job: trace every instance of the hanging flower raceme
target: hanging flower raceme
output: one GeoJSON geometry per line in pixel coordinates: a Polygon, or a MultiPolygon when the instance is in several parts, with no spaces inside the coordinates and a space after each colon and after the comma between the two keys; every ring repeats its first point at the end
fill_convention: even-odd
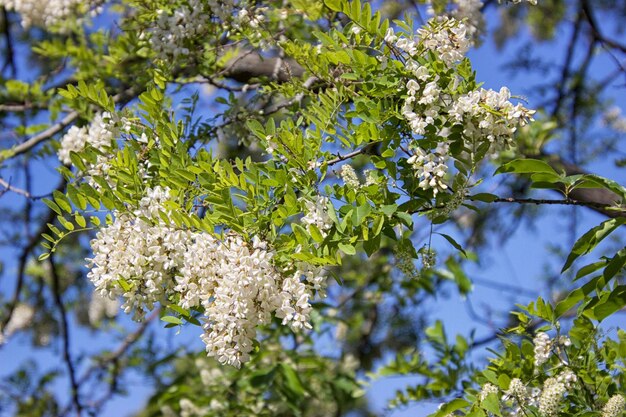
{"type": "Polygon", "coordinates": [[[54,0],[46,2],[39,0],[0,0],[0,6],[4,7],[8,10],[12,10],[21,15],[21,23],[24,28],[28,28],[32,26],[39,26],[45,28],[59,24],[65,19],[73,15],[79,9],[91,8],[100,2],[93,1],[77,0],[54,0]]]}
{"type": "Polygon", "coordinates": [[[284,275],[273,265],[274,254],[262,240],[255,236],[250,244],[237,234],[230,233],[219,239],[208,233],[183,230],[166,223],[159,214],[166,211],[165,202],[171,199],[169,190],[157,187],[148,191],[135,212],[116,215],[112,224],[101,230],[91,244],[95,256],[88,261],[91,271],[87,274],[99,294],[112,298],[120,296],[124,298],[123,310],[139,320],[158,303],[165,304],[174,302],[184,309],[201,307],[204,311],[204,333],[202,337],[209,355],[217,358],[221,362],[238,367],[249,359],[258,326],[270,323],[272,315],[282,319],[282,323],[296,330],[311,328],[309,317],[312,308],[309,302],[315,291],[323,292],[325,278],[320,269],[298,266],[297,272],[284,275]]]}

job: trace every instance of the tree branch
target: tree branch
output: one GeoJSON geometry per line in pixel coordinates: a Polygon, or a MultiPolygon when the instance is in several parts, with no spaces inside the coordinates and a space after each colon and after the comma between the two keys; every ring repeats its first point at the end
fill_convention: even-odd
{"type": "MultiPolygon", "coordinates": [[[[619,217],[626,217],[626,212],[623,210],[617,210],[611,209],[621,200],[620,197],[611,191],[604,188],[577,188],[570,192],[568,196],[570,200],[574,200],[585,204],[578,205],[584,205],[608,217],[614,218],[619,217]]],[[[567,176],[576,175],[587,175],[591,173],[576,165],[563,160],[560,156],[552,154],[541,154],[548,164],[557,171],[564,171],[567,176]]]]}
{"type": "Polygon", "coordinates": [[[60,281],[53,258],[54,254],[50,254],[49,261],[50,271],[52,278],[52,283],[54,300],[60,314],[61,330],[61,334],[63,341],[63,355],[66,366],[68,370],[72,394],[72,404],[76,411],[76,416],[81,417],[82,413],[82,406],[80,402],[79,391],[79,386],[77,382],[75,368],[72,358],[70,348],[70,336],[67,316],[67,312],[63,303],[61,294],[60,281]]]}

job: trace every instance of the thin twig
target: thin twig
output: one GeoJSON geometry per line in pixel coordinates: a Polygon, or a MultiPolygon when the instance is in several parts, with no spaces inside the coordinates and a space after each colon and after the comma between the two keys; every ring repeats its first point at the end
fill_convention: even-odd
{"type": "Polygon", "coordinates": [[[54,300],[60,314],[61,328],[61,333],[63,344],[63,356],[68,372],[71,386],[72,396],[72,403],[78,417],[82,417],[82,406],[80,402],[79,386],[77,382],[75,367],[72,358],[70,348],[70,336],[67,316],[67,312],[63,303],[61,294],[60,281],[53,258],[54,254],[50,254],[49,261],[50,271],[52,278],[52,283],[54,300]]]}

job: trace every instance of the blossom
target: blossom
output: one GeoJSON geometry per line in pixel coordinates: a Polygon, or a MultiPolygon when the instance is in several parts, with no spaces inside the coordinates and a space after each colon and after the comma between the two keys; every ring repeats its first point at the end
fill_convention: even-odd
{"type": "Polygon", "coordinates": [[[91,7],[90,3],[96,3],[83,0],[54,0],[46,2],[39,0],[0,0],[0,5],[9,10],[13,10],[21,15],[21,23],[24,28],[28,28],[34,26],[48,27],[63,22],[63,20],[71,16],[83,3],[87,3],[87,7],[91,7]]]}
{"type": "Polygon", "coordinates": [[[8,338],[16,332],[24,329],[31,325],[35,312],[35,310],[30,305],[22,303],[18,303],[13,310],[10,319],[4,328],[0,328],[0,345],[4,343],[6,338],[8,338]]]}
{"type": "Polygon", "coordinates": [[[545,363],[549,358],[551,350],[552,342],[550,338],[547,334],[543,332],[539,332],[533,340],[534,348],[535,366],[539,366],[545,363]]]}
{"type": "Polygon", "coordinates": [[[623,396],[619,394],[616,394],[611,397],[605,405],[602,410],[602,417],[617,417],[622,416],[625,408],[625,400],[623,396]]]}
{"type": "Polygon", "coordinates": [[[295,330],[310,329],[309,316],[312,308],[309,302],[315,290],[322,296],[327,280],[321,269],[303,263],[297,266],[295,272],[284,275],[274,264],[274,254],[267,244],[255,235],[250,243],[235,233],[227,233],[222,239],[205,232],[177,228],[163,219],[161,213],[169,214],[164,204],[173,198],[169,189],[157,187],[148,190],[135,209],[128,213],[116,213],[114,221],[100,231],[91,243],[94,255],[88,262],[91,269],[87,275],[100,295],[112,298],[120,296],[124,299],[123,309],[139,321],[158,303],[176,303],[184,309],[200,308],[204,311],[202,340],[205,344],[208,355],[214,357],[221,363],[238,367],[250,358],[258,326],[269,324],[273,315],[282,319],[282,323],[295,330]]]}
{"type": "Polygon", "coordinates": [[[326,232],[333,226],[333,220],[329,217],[327,206],[329,203],[329,198],[321,196],[316,196],[314,200],[305,199],[303,200],[306,208],[306,213],[301,220],[304,225],[314,225],[319,229],[323,236],[326,236],[326,232]]]}
{"type": "Polygon", "coordinates": [[[539,412],[546,417],[555,417],[558,413],[560,402],[566,391],[566,387],[563,383],[559,382],[554,378],[548,378],[544,383],[544,388],[539,399],[539,412]]]}
{"type": "Polygon", "coordinates": [[[451,66],[457,62],[461,61],[471,46],[471,42],[467,25],[463,22],[451,17],[445,16],[438,19],[432,19],[422,28],[418,30],[418,36],[424,48],[435,53],[446,65],[451,66]]]}
{"type": "Polygon", "coordinates": [[[626,118],[621,114],[621,110],[618,106],[613,106],[604,113],[602,117],[602,124],[607,127],[616,131],[617,132],[626,133],[626,118]]]}
{"type": "Polygon", "coordinates": [[[415,175],[419,180],[419,187],[425,190],[432,189],[435,196],[440,192],[446,190],[448,187],[443,180],[447,172],[448,146],[446,143],[442,143],[432,152],[428,152],[421,148],[417,147],[414,154],[406,161],[415,171],[415,175]]]}
{"type": "Polygon", "coordinates": [[[116,134],[115,123],[109,113],[106,112],[101,114],[96,114],[90,125],[83,127],[72,126],[60,141],[60,147],[58,151],[58,156],[60,161],[68,166],[71,163],[70,152],[79,152],[85,149],[88,145],[98,150],[102,151],[111,146],[111,142],[116,134]]]}
{"type": "Polygon", "coordinates": [[[163,10],[158,10],[155,25],[151,30],[150,44],[159,59],[165,60],[182,56],[189,55],[190,51],[190,42],[197,38],[205,31],[210,19],[210,14],[205,11],[200,0],[189,0],[188,4],[182,5],[176,9],[170,14],[163,10]]]}
{"type": "Polygon", "coordinates": [[[510,383],[509,388],[506,393],[508,398],[512,398],[520,402],[524,401],[528,395],[526,386],[524,384],[519,378],[513,378],[510,383]]]}
{"type": "Polygon", "coordinates": [[[112,299],[108,297],[105,297],[98,293],[94,292],[88,306],[88,313],[89,323],[94,326],[98,325],[105,318],[115,318],[120,307],[119,301],[116,298],[112,299]]]}
{"type": "Polygon", "coordinates": [[[344,164],[341,168],[340,176],[346,186],[356,189],[361,187],[361,184],[353,167],[348,164],[344,164]]]}
{"type": "Polygon", "coordinates": [[[497,394],[498,392],[498,388],[494,385],[490,383],[487,383],[483,385],[483,386],[480,393],[479,392],[479,397],[480,401],[484,401],[490,394],[497,394]]]}
{"type": "Polygon", "coordinates": [[[395,34],[393,28],[388,28],[384,37],[384,41],[388,43],[389,44],[393,44],[398,38],[395,34]]]}
{"type": "Polygon", "coordinates": [[[557,377],[557,381],[564,384],[567,390],[568,388],[568,390],[572,388],[573,388],[574,384],[578,379],[576,375],[573,371],[569,369],[566,369],[560,373],[557,377]]]}

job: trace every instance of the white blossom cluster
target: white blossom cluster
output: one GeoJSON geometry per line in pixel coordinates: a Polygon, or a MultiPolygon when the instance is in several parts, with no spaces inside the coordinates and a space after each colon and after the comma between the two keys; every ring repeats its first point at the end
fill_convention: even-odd
{"type": "Polygon", "coordinates": [[[152,31],[150,38],[150,43],[152,48],[156,53],[158,58],[164,60],[189,55],[190,51],[188,48],[189,42],[202,34],[208,25],[210,16],[204,8],[201,0],[189,0],[188,3],[179,7],[171,14],[164,10],[158,10],[157,15],[156,24],[152,31]]]}
{"type": "Polygon", "coordinates": [[[234,25],[232,25],[236,28],[240,28],[245,26],[249,27],[253,29],[257,29],[265,20],[264,12],[266,11],[266,8],[257,8],[251,9],[241,8],[238,12],[235,18],[234,25]]]}
{"type": "Polygon", "coordinates": [[[558,415],[561,400],[566,391],[566,387],[564,383],[560,382],[555,378],[548,378],[544,383],[544,387],[539,399],[539,412],[546,417],[554,417],[558,415]]]}
{"type": "Polygon", "coordinates": [[[88,306],[88,310],[87,310],[89,322],[92,326],[97,326],[106,318],[115,318],[120,308],[120,304],[117,298],[113,299],[103,296],[97,292],[94,292],[88,306]]]}
{"type": "Polygon", "coordinates": [[[111,142],[115,139],[116,130],[114,117],[107,112],[99,114],[96,114],[89,126],[82,127],[72,126],[60,141],[60,147],[57,153],[59,159],[63,164],[67,165],[71,164],[70,153],[83,151],[88,144],[96,149],[102,151],[111,146],[111,142]]]}
{"type": "Polygon", "coordinates": [[[329,216],[327,207],[330,200],[326,197],[320,196],[316,196],[314,201],[307,199],[303,200],[306,208],[305,213],[301,220],[304,225],[315,225],[320,231],[325,238],[328,230],[333,226],[333,221],[329,216]]]}
{"type": "Polygon", "coordinates": [[[626,133],[626,118],[621,114],[621,110],[618,106],[614,106],[609,109],[603,114],[602,121],[603,125],[618,132],[622,133],[626,133]]]}
{"type": "Polygon", "coordinates": [[[502,147],[506,147],[512,143],[512,136],[519,126],[524,126],[532,119],[533,111],[526,108],[520,103],[513,105],[510,101],[511,95],[508,88],[503,87],[498,91],[481,89],[454,99],[454,103],[449,110],[449,115],[452,120],[464,127],[463,134],[470,138],[486,138],[493,145],[492,150],[497,150],[502,147]]]}
{"type": "MultiPolygon", "coordinates": [[[[485,28],[485,20],[482,11],[484,4],[482,0],[454,0],[450,3],[455,5],[456,7],[451,10],[445,10],[444,15],[460,21],[464,20],[467,30],[468,35],[474,44],[483,32],[485,28]]],[[[428,13],[434,16],[435,12],[432,6],[432,0],[427,3],[429,6],[428,13]]]]}
{"type": "Polygon", "coordinates": [[[619,394],[616,394],[611,397],[605,405],[602,410],[602,417],[619,417],[623,415],[625,408],[626,402],[623,396],[619,394]]]}
{"type": "Polygon", "coordinates": [[[24,28],[35,26],[47,27],[55,25],[62,22],[69,17],[73,15],[78,8],[85,3],[95,3],[94,1],[76,0],[54,0],[50,1],[32,0],[0,0],[0,5],[21,15],[21,23],[24,28]]]}
{"type": "Polygon", "coordinates": [[[510,383],[509,388],[506,393],[505,400],[510,398],[515,400],[519,402],[524,401],[527,397],[528,394],[527,389],[523,382],[518,378],[513,378],[510,383]]]}
{"type": "Polygon", "coordinates": [[[462,60],[472,44],[467,24],[454,18],[445,16],[432,19],[422,28],[418,30],[419,41],[424,49],[434,52],[449,67],[462,60]]]}
{"type": "Polygon", "coordinates": [[[249,359],[258,326],[269,323],[273,314],[295,330],[309,327],[310,301],[314,290],[322,290],[326,279],[318,268],[299,268],[295,273],[283,276],[272,263],[274,254],[268,248],[266,243],[255,237],[251,245],[237,234],[228,234],[221,240],[207,233],[179,229],[161,219],[158,212],[167,212],[164,203],[170,199],[169,190],[157,187],[149,191],[139,204],[139,208],[132,214],[118,214],[112,224],[101,230],[91,244],[94,256],[89,262],[90,270],[88,276],[100,294],[112,298],[122,296],[125,302],[122,307],[126,313],[134,312],[134,319],[140,320],[156,303],[177,302],[184,310],[201,306],[204,310],[204,333],[202,337],[208,353],[220,362],[238,367],[249,359]]]}
{"type": "Polygon", "coordinates": [[[349,188],[357,189],[361,187],[361,183],[353,167],[349,164],[345,164],[341,167],[340,176],[346,186],[351,187],[349,188]]]}
{"type": "MultiPolygon", "coordinates": [[[[512,105],[510,92],[505,86],[499,91],[480,89],[464,94],[453,95],[443,90],[455,90],[456,86],[439,85],[442,81],[438,75],[430,73],[428,68],[409,58],[404,66],[415,78],[409,80],[406,85],[407,95],[401,111],[414,135],[422,136],[436,134],[439,143],[434,153],[413,144],[417,153],[409,158],[409,163],[413,165],[420,180],[420,188],[433,190],[435,194],[447,188],[443,180],[447,170],[447,139],[452,129],[460,126],[464,139],[474,142],[489,141],[492,153],[511,145],[513,135],[519,126],[523,126],[530,121],[534,111],[527,109],[521,104],[512,105]]],[[[453,18],[446,17],[441,24],[431,22],[420,34],[421,44],[434,52],[450,66],[462,59],[469,46],[464,25],[453,18]]],[[[419,43],[402,38],[395,44],[410,55],[419,51],[419,43]]],[[[388,43],[397,40],[396,36],[391,29],[386,35],[385,39],[388,43]]]]}
{"type": "Polygon", "coordinates": [[[25,329],[31,325],[35,313],[34,309],[29,304],[20,303],[15,306],[12,312],[10,319],[4,328],[0,328],[0,345],[4,344],[5,341],[16,332],[25,329]]]}
{"type": "Polygon", "coordinates": [[[533,339],[534,349],[534,360],[535,366],[540,366],[545,363],[549,359],[551,352],[552,346],[552,342],[548,334],[543,332],[539,332],[533,339]]]}
{"type": "Polygon", "coordinates": [[[388,29],[384,38],[385,42],[390,46],[394,46],[407,54],[412,58],[422,55],[426,52],[431,51],[435,53],[446,65],[452,66],[457,62],[463,59],[472,44],[467,25],[463,22],[447,16],[432,18],[424,27],[418,30],[416,38],[407,38],[401,35],[397,36],[392,28],[388,29]]]}
{"type": "Polygon", "coordinates": [[[487,384],[484,384],[479,395],[479,400],[482,401],[486,400],[487,397],[491,394],[498,394],[498,387],[490,383],[485,383],[487,384]]]}
{"type": "Polygon", "coordinates": [[[443,179],[447,173],[448,147],[447,143],[440,143],[433,152],[428,152],[421,148],[417,147],[414,154],[406,162],[411,165],[415,172],[416,177],[420,180],[419,187],[425,190],[432,189],[435,196],[439,192],[446,190],[448,188],[443,179]]]}
{"type": "Polygon", "coordinates": [[[566,369],[560,373],[556,378],[557,382],[562,383],[563,383],[566,389],[569,390],[573,388],[578,379],[574,372],[570,369],[566,369]]]}

